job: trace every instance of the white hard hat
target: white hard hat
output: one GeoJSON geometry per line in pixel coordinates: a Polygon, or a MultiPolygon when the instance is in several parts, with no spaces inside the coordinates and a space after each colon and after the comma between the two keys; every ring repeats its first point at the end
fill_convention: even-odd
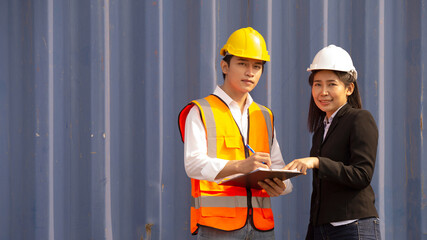
{"type": "Polygon", "coordinates": [[[318,52],[315,56],[312,63],[308,69],[307,67],[307,71],[320,70],[330,70],[346,72],[352,75],[357,80],[357,72],[354,66],[353,67],[353,62],[350,56],[343,48],[334,45],[330,45],[325,47],[318,52]]]}

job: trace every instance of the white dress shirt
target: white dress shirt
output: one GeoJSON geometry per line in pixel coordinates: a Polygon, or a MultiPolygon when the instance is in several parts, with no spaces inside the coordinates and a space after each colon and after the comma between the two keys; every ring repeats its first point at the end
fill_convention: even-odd
{"type": "MultiPolygon", "coordinates": [[[[197,106],[193,106],[187,116],[185,125],[184,148],[184,159],[185,171],[190,178],[219,182],[223,179],[214,180],[218,174],[224,167],[227,164],[228,160],[217,158],[212,158],[207,155],[207,147],[206,134],[204,126],[200,116],[199,110],[197,106]]],[[[214,92],[214,94],[222,99],[228,106],[243,136],[246,145],[247,142],[248,120],[248,108],[253,101],[252,97],[248,93],[243,113],[241,111],[239,105],[220,88],[217,86],[214,92]]],[[[283,168],[285,165],[276,137],[274,137],[270,155],[271,163],[271,168],[283,168]]],[[[286,185],[286,190],[281,194],[283,195],[291,192],[293,187],[291,182],[289,179],[284,181],[286,185]]]]}

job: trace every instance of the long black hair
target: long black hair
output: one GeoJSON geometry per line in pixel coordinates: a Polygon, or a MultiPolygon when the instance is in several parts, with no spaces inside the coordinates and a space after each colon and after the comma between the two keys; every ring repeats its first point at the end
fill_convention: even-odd
{"type": "MultiPolygon", "coordinates": [[[[346,88],[352,83],[354,84],[354,88],[353,92],[347,99],[347,103],[354,108],[361,109],[362,105],[360,94],[358,88],[357,82],[353,75],[346,72],[337,71],[333,71],[338,77],[345,85],[346,88]]],[[[325,117],[326,113],[319,109],[315,103],[312,94],[311,96],[308,117],[308,128],[310,132],[314,132],[318,128],[323,126],[323,121],[325,117]]],[[[313,86],[314,76],[318,72],[322,70],[313,70],[309,77],[309,83],[311,87],[313,86]]]]}

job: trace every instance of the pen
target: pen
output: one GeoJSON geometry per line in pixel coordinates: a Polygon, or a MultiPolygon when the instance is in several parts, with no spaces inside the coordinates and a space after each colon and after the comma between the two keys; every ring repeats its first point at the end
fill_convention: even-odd
{"type": "MultiPolygon", "coordinates": [[[[248,144],[244,145],[254,154],[255,154],[255,152],[248,144]]],[[[265,164],[267,163],[263,162],[261,163],[265,164]]]]}
{"type": "Polygon", "coordinates": [[[255,153],[255,152],[248,144],[244,145],[253,153],[255,153]]]}

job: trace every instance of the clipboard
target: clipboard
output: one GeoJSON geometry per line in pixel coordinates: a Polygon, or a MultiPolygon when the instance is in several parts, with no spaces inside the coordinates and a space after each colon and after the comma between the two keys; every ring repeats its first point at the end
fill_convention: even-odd
{"type": "Polygon", "coordinates": [[[266,179],[272,179],[277,177],[283,181],[287,179],[292,178],[303,174],[299,171],[295,170],[272,169],[262,168],[258,168],[252,172],[234,177],[230,179],[226,179],[220,182],[219,185],[228,185],[242,187],[247,187],[257,189],[262,189],[262,187],[258,185],[258,181],[262,181],[266,179]]]}

